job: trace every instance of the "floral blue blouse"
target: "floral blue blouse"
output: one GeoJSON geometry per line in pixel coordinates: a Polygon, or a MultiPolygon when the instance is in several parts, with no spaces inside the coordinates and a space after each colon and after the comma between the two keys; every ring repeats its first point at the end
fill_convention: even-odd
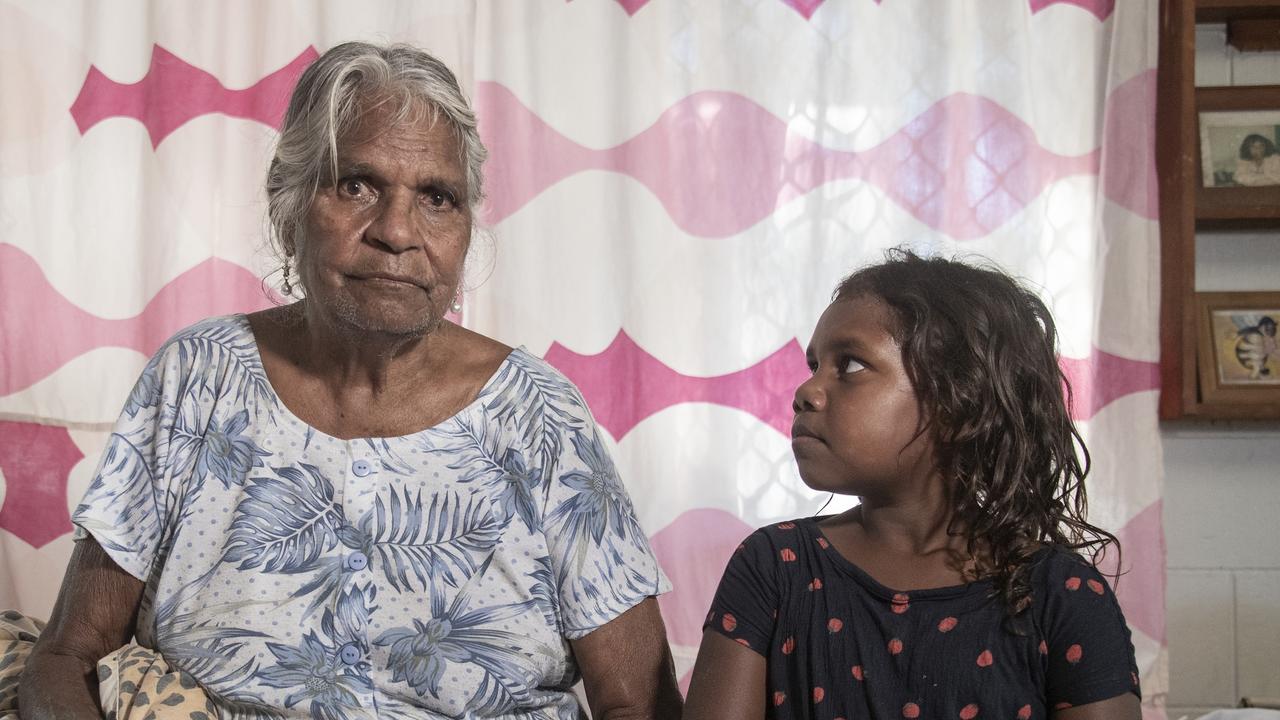
{"type": "Polygon", "coordinates": [[[178,333],[149,362],[128,399],[91,486],[73,516],[79,534],[90,533],[123,569],[147,583],[137,625],[138,640],[199,680],[225,718],[511,718],[577,720],[581,711],[569,688],[579,677],[568,641],[582,637],[644,599],[669,589],[587,408],[575,387],[544,362],[519,349],[510,354],[471,405],[435,427],[403,437],[340,440],[312,429],[282,405],[266,377],[247,317],[210,319],[178,333]]]}

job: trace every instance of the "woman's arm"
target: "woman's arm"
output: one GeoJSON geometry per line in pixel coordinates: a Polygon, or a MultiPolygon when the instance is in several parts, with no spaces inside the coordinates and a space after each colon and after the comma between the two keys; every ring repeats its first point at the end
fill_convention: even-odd
{"type": "Polygon", "coordinates": [[[133,637],[138,607],[145,584],[120,568],[91,536],[76,543],[52,616],[36,643],[19,683],[19,704],[23,720],[72,720],[102,717],[98,700],[97,661],[128,642],[133,637]]]}
{"type": "Polygon", "coordinates": [[[683,720],[759,720],[765,717],[765,687],[766,661],[763,656],[715,631],[707,630],[704,634],[695,664],[683,720]]]}
{"type": "Polygon", "coordinates": [[[1051,717],[1055,720],[1141,720],[1142,715],[1139,701],[1136,695],[1128,693],[1119,696],[1085,705],[1053,711],[1051,717]]]}
{"type": "Polygon", "coordinates": [[[649,597],[612,620],[570,644],[582,673],[587,697],[593,717],[599,720],[643,719],[648,720],[674,720],[681,715],[681,700],[664,626],[656,599],[649,597]]]}

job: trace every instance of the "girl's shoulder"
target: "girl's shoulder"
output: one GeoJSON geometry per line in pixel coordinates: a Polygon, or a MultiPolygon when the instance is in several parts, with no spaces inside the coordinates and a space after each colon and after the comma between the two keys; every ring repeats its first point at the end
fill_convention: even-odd
{"type": "Polygon", "coordinates": [[[738,545],[733,554],[733,561],[759,567],[770,567],[781,569],[807,570],[826,564],[825,555],[830,546],[812,518],[798,518],[773,523],[757,528],[738,545]]]}
{"type": "Polygon", "coordinates": [[[1042,549],[1037,553],[1032,562],[1030,581],[1033,599],[1043,612],[1053,613],[1069,604],[1073,605],[1090,598],[1101,601],[1108,606],[1117,605],[1113,587],[1108,578],[1114,577],[1106,568],[1107,554],[1099,559],[1105,564],[1101,570],[1093,560],[1072,549],[1051,546],[1042,549]]]}

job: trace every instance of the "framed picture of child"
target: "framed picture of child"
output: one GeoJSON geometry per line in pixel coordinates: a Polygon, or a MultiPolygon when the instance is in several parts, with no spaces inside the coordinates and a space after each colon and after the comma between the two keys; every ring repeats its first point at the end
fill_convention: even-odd
{"type": "Polygon", "coordinates": [[[1201,164],[1204,187],[1237,187],[1280,186],[1280,110],[1235,112],[1199,112],[1201,164]]]}
{"type": "Polygon", "coordinates": [[[1197,293],[1199,308],[1199,340],[1198,367],[1202,395],[1206,402],[1252,403],[1280,403],[1280,346],[1277,335],[1277,324],[1280,320],[1280,292],[1197,293]]]}

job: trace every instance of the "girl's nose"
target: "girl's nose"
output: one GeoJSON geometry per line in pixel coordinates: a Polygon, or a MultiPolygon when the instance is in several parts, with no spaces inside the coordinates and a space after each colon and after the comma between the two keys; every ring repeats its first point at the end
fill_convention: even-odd
{"type": "Polygon", "coordinates": [[[815,411],[822,410],[825,406],[825,393],[822,389],[816,375],[811,377],[798,387],[793,398],[793,411],[797,413],[804,411],[815,411]]]}

